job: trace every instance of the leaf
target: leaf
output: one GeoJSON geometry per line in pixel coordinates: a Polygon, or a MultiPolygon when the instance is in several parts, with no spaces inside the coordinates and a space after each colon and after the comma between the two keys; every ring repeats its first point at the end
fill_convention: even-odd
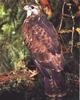
{"type": "Polygon", "coordinates": [[[35,0],[35,3],[38,4],[39,4],[39,0],[35,0]]]}
{"type": "Polygon", "coordinates": [[[76,30],[80,35],[80,28],[76,28],[76,30]]]}
{"type": "Polygon", "coordinates": [[[6,14],[4,8],[4,6],[2,5],[0,5],[0,18],[3,18],[6,14]]]}

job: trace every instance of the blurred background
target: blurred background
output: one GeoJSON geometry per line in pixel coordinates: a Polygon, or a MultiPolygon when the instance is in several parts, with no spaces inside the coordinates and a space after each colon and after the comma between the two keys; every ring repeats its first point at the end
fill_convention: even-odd
{"type": "MultiPolygon", "coordinates": [[[[72,20],[70,21],[71,18],[67,18],[65,17],[63,21],[63,25],[61,26],[60,27],[61,16],[63,12],[62,11],[63,3],[66,2],[67,2],[64,8],[64,11],[68,16],[72,11],[73,15],[77,16],[79,12],[80,15],[80,5],[78,0],[4,0],[0,0],[0,72],[4,72],[9,71],[15,69],[15,70],[19,69],[23,67],[25,67],[24,60],[28,55],[28,50],[25,48],[24,43],[22,39],[21,30],[21,26],[24,19],[26,15],[26,14],[23,10],[24,5],[26,5],[28,3],[35,3],[40,4],[43,8],[44,14],[46,11],[46,16],[50,18],[49,19],[54,25],[57,30],[62,27],[64,29],[71,29],[72,25],[72,20]],[[71,3],[72,7],[71,5],[72,8],[69,7],[71,3]],[[48,1],[48,5],[46,2],[48,1]]],[[[63,38],[66,38],[66,39],[66,43],[63,44],[65,44],[69,42],[70,35],[68,36],[66,33],[64,36],[63,38]],[[67,38],[65,37],[68,37],[68,40],[67,38]]],[[[75,22],[76,23],[76,27],[79,27],[79,21],[77,18],[75,22]]],[[[74,36],[77,37],[76,41],[77,39],[78,41],[78,36],[74,36]]],[[[65,40],[63,40],[64,41],[65,43],[65,40]]]]}
{"type": "MultiPolygon", "coordinates": [[[[25,46],[22,37],[21,30],[21,26],[26,16],[26,12],[23,9],[24,6],[29,3],[35,3],[42,6],[43,11],[43,15],[44,13],[51,22],[52,22],[56,29],[59,34],[60,39],[62,46],[62,47],[64,54],[64,61],[66,77],[66,80],[70,80],[68,81],[69,83],[68,88],[69,88],[71,92],[73,88],[76,91],[77,91],[78,91],[79,86],[75,84],[78,84],[76,80],[79,80],[79,50],[80,44],[79,40],[80,30],[80,0],[0,0],[0,74],[2,73],[11,72],[9,71],[24,69],[26,66],[29,67],[34,65],[33,62],[30,57],[28,49],[25,46]],[[70,85],[70,83],[72,84],[74,85],[70,85]]],[[[74,100],[78,100],[78,97],[77,97],[76,99],[76,96],[74,100]]],[[[78,92],[77,93],[77,96],[78,96],[78,92]]],[[[75,92],[72,94],[76,93],[76,92],[75,92]]],[[[74,99],[69,99],[72,100],[74,99]]]]}

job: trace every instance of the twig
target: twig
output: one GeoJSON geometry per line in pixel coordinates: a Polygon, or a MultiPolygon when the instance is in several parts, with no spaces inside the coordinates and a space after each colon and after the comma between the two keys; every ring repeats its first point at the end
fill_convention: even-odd
{"type": "Polygon", "coordinates": [[[61,30],[63,19],[64,11],[64,7],[66,2],[64,2],[62,8],[62,15],[59,28],[59,32],[61,30]]]}

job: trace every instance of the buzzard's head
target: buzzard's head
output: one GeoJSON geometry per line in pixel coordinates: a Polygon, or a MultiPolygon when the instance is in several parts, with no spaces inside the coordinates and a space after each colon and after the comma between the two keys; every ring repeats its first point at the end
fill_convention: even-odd
{"type": "Polygon", "coordinates": [[[28,11],[27,12],[27,17],[29,17],[33,15],[36,15],[34,16],[39,15],[40,15],[41,11],[41,7],[37,5],[26,5],[25,7],[24,5],[24,10],[28,11]]]}

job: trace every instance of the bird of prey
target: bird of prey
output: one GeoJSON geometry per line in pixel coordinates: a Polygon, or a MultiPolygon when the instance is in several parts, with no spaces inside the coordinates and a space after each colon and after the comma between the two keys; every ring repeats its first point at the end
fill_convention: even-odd
{"type": "Polygon", "coordinates": [[[24,7],[24,11],[25,10],[27,11],[27,15],[23,23],[22,27],[22,31],[23,37],[25,44],[29,50],[30,54],[36,65],[36,66],[44,77],[44,82],[45,94],[51,97],[54,96],[54,97],[57,96],[61,97],[65,95],[66,94],[65,89],[65,84],[63,70],[64,69],[63,62],[63,54],[61,48],[61,43],[60,45],[58,34],[55,29],[52,23],[48,21],[45,15],[43,13],[42,15],[42,10],[40,6],[38,5],[33,4],[29,4],[24,7]]]}

